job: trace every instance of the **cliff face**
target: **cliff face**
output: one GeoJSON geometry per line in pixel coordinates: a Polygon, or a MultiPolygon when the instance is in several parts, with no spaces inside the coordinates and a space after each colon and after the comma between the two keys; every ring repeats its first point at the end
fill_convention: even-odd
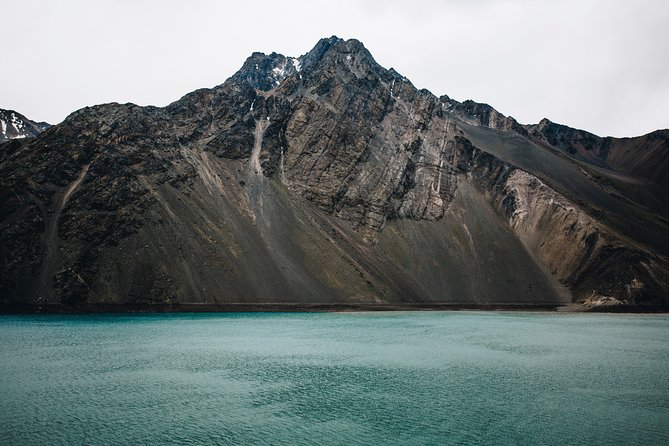
{"type": "MultiPolygon", "coordinates": [[[[564,138],[554,140],[533,126],[523,126],[486,105],[469,101],[462,103],[417,89],[397,72],[380,67],[359,41],[333,38],[321,40],[311,52],[299,58],[253,53],[239,72],[218,87],[196,91],[164,108],[109,104],[79,110],[32,141],[13,141],[0,147],[4,159],[0,164],[1,270],[0,297],[4,303],[78,303],[351,302],[554,303],[611,298],[633,304],[664,304],[669,288],[669,236],[666,207],[659,193],[664,175],[641,169],[630,172],[615,168],[618,154],[598,164],[569,155],[564,138]]],[[[666,138],[652,149],[662,155],[666,138]]]]}

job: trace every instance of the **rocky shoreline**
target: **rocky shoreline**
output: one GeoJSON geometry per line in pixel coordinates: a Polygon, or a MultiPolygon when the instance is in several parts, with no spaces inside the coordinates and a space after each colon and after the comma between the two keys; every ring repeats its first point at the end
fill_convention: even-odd
{"type": "Polygon", "coordinates": [[[498,311],[549,312],[572,313],[576,312],[589,313],[669,313],[669,306],[602,305],[592,306],[577,304],[482,304],[460,303],[322,303],[228,303],[204,304],[158,304],[154,305],[140,304],[87,304],[74,307],[56,304],[44,305],[18,304],[0,307],[0,314],[107,314],[140,313],[146,314],[157,313],[229,313],[252,312],[387,312],[410,311],[498,311]]]}

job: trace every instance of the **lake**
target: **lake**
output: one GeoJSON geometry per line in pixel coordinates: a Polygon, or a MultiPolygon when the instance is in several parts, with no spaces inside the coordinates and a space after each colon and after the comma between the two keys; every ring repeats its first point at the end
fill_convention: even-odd
{"type": "Polygon", "coordinates": [[[166,314],[141,315],[0,316],[0,444],[270,444],[274,445],[393,444],[568,444],[637,445],[669,444],[669,315],[625,315],[455,311],[451,312],[166,314]]]}

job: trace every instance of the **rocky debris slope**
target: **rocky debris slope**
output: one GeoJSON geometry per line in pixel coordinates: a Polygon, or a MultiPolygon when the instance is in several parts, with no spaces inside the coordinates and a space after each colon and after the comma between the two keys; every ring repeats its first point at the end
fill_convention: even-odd
{"type": "MultiPolygon", "coordinates": [[[[215,88],[198,90],[164,108],[109,104],[81,109],[34,139],[3,144],[0,235],[1,259],[0,299],[6,303],[59,304],[147,304],[253,302],[362,303],[366,302],[527,303],[532,304],[603,300],[645,305],[665,304],[669,287],[669,224],[656,209],[666,211],[651,188],[639,184],[629,193],[621,170],[568,156],[563,146],[532,126],[523,126],[482,103],[456,101],[417,89],[399,73],[379,66],[359,41],[334,38],[322,39],[309,53],[298,58],[254,53],[234,76],[215,88]]],[[[649,175],[642,178],[649,184],[656,178],[649,175]]]]}
{"type": "Polygon", "coordinates": [[[17,139],[34,137],[51,126],[51,125],[45,122],[35,122],[28,119],[18,112],[11,110],[0,109],[0,143],[12,139],[17,139]]]}

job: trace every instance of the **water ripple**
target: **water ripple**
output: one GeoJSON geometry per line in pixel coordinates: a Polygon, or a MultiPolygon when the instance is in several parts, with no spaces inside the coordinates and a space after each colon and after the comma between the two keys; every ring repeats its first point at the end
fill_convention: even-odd
{"type": "Polygon", "coordinates": [[[669,316],[556,315],[551,313],[420,313],[359,314],[280,314],[96,316],[0,316],[0,444],[261,444],[284,445],[381,444],[669,444],[669,316]]]}

